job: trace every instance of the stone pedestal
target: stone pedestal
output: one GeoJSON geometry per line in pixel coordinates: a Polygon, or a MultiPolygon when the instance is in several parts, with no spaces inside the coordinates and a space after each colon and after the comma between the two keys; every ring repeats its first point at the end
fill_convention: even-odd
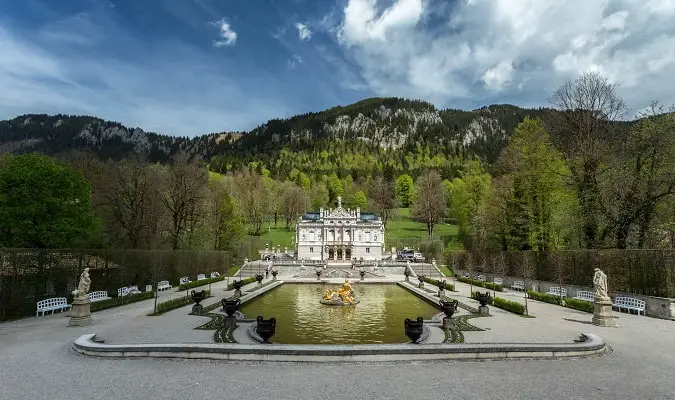
{"type": "Polygon", "coordinates": [[[405,282],[409,282],[409,276],[405,276],[405,282]]]}
{"type": "Polygon", "coordinates": [[[257,287],[260,288],[263,286],[262,282],[258,282],[257,287]]]}
{"type": "Polygon", "coordinates": [[[70,313],[71,318],[70,319],[68,326],[84,326],[91,325],[93,322],[91,318],[90,301],[87,296],[83,298],[77,297],[73,300],[72,307],[70,313]]]}
{"type": "Polygon", "coordinates": [[[439,289],[438,293],[438,297],[442,297],[445,296],[445,293],[443,289],[439,289]]]}
{"type": "Polygon", "coordinates": [[[237,328],[237,320],[235,316],[230,317],[226,315],[224,325],[227,328],[233,329],[237,328]]]}
{"type": "Polygon", "coordinates": [[[420,282],[418,287],[421,289],[424,288],[424,282],[420,282]]]}
{"type": "Polygon", "coordinates": [[[443,329],[448,330],[455,329],[455,322],[452,318],[444,317],[443,320],[443,326],[442,324],[443,329]]]}
{"type": "Polygon", "coordinates": [[[478,314],[481,315],[489,315],[489,310],[488,306],[479,306],[478,309],[478,314]]]}
{"type": "Polygon", "coordinates": [[[610,298],[596,298],[594,305],[594,314],[592,320],[593,325],[608,327],[616,327],[613,315],[612,306],[612,302],[610,298]]]}
{"type": "Polygon", "coordinates": [[[200,304],[194,304],[192,308],[192,314],[201,314],[203,309],[203,306],[200,304]]]}

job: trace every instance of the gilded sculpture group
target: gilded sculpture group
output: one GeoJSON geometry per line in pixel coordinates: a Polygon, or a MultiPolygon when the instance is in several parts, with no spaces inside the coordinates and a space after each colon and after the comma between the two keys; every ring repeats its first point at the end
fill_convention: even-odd
{"type": "Polygon", "coordinates": [[[324,291],[322,301],[320,301],[324,304],[339,305],[346,305],[357,304],[358,300],[355,295],[354,291],[347,279],[345,282],[339,289],[335,290],[328,289],[324,291]]]}

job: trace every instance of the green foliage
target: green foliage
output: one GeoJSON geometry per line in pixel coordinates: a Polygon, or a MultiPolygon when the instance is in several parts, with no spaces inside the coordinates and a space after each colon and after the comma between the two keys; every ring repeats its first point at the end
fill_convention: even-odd
{"type": "Polygon", "coordinates": [[[309,193],[311,210],[317,211],[321,208],[326,206],[330,200],[330,194],[325,184],[321,182],[315,182],[312,186],[309,193]]]}
{"type": "Polygon", "coordinates": [[[551,294],[532,291],[527,291],[528,298],[530,298],[534,300],[540,301],[552,304],[561,305],[561,300],[560,296],[551,295],[551,294]]]}
{"type": "Polygon", "coordinates": [[[128,304],[148,299],[154,298],[154,292],[141,292],[143,293],[130,294],[130,295],[113,298],[94,302],[91,302],[90,307],[91,312],[99,311],[110,308],[128,304]]]}
{"type": "Polygon", "coordinates": [[[338,197],[343,195],[345,191],[343,186],[343,182],[339,179],[335,172],[334,172],[328,176],[327,183],[327,187],[329,194],[329,201],[335,201],[338,197]]]}
{"type": "Polygon", "coordinates": [[[353,198],[352,201],[352,207],[358,207],[362,209],[362,210],[365,209],[368,203],[365,192],[361,190],[360,190],[355,193],[353,198]]]}
{"type": "Polygon", "coordinates": [[[474,286],[483,287],[487,289],[493,290],[501,292],[504,290],[503,285],[495,284],[491,282],[485,282],[469,278],[461,277],[457,277],[456,279],[461,282],[468,284],[472,284],[474,286]]]}
{"type": "MultiPolygon", "coordinates": [[[[167,312],[187,305],[193,303],[191,296],[183,296],[181,297],[162,302],[156,304],[156,312],[149,314],[151,316],[157,316],[167,312]]],[[[206,290],[206,296],[209,298],[211,294],[209,290],[206,290]]]]}
{"type": "Polygon", "coordinates": [[[186,284],[180,284],[178,288],[180,290],[178,291],[186,290],[218,282],[222,281],[227,278],[224,274],[214,278],[210,278],[199,280],[193,281],[186,284]]]}
{"type": "Polygon", "coordinates": [[[441,273],[443,273],[446,277],[450,277],[454,276],[454,274],[453,272],[448,266],[444,265],[438,265],[438,267],[441,273]]]}
{"type": "MultiPolygon", "coordinates": [[[[253,282],[256,282],[256,280],[255,276],[251,277],[250,277],[242,279],[243,284],[242,287],[253,282]]],[[[233,282],[227,286],[227,290],[233,290],[235,289],[234,284],[233,282]]]]}
{"type": "MultiPolygon", "coordinates": [[[[424,281],[435,286],[436,287],[438,287],[438,284],[439,280],[431,278],[425,277],[424,281]]],[[[455,288],[453,284],[451,283],[446,282],[444,288],[446,289],[444,290],[455,291],[455,288]]]]}
{"type": "Polygon", "coordinates": [[[582,300],[570,298],[564,298],[565,307],[566,307],[586,312],[590,313],[594,313],[594,303],[582,300]]]}
{"type": "Polygon", "coordinates": [[[434,259],[439,261],[442,259],[443,251],[443,242],[440,240],[427,239],[420,242],[419,246],[419,250],[424,256],[426,261],[430,262],[434,259]]]}
{"type": "Polygon", "coordinates": [[[493,301],[493,305],[498,308],[511,312],[518,315],[525,315],[525,306],[517,302],[508,300],[501,298],[496,297],[493,301]]]}
{"type": "Polygon", "coordinates": [[[36,153],[10,157],[0,164],[0,246],[11,247],[51,248],[72,247],[85,243],[92,235],[95,227],[90,185],[80,173],[67,166],[58,164],[50,158],[36,153]]]}
{"type": "Polygon", "coordinates": [[[451,206],[450,215],[457,219],[459,227],[459,235],[466,247],[481,249],[486,245],[486,223],[485,212],[490,195],[491,189],[491,176],[483,170],[481,163],[477,160],[471,160],[465,166],[466,170],[462,178],[457,178],[453,179],[450,185],[446,186],[450,193],[450,202],[451,206]]]}
{"type": "Polygon", "coordinates": [[[414,185],[413,180],[411,176],[407,174],[403,174],[396,179],[396,195],[399,203],[402,207],[407,208],[412,204],[413,196],[414,185]]]}

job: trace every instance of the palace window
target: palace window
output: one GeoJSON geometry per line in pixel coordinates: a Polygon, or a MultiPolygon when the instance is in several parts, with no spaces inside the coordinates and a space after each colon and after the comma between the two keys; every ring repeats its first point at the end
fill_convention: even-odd
{"type": "Polygon", "coordinates": [[[310,247],[309,250],[310,253],[313,253],[313,247],[310,247]]]}
{"type": "Polygon", "coordinates": [[[370,248],[366,248],[366,253],[370,253],[370,248]]]}

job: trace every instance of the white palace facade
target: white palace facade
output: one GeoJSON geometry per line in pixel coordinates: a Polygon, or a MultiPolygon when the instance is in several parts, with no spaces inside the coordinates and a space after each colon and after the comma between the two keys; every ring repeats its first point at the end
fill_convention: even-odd
{"type": "Polygon", "coordinates": [[[317,213],[308,213],[299,218],[296,228],[297,258],[301,260],[307,260],[324,261],[328,263],[350,263],[355,260],[378,261],[382,259],[384,240],[384,225],[381,219],[371,213],[362,213],[358,207],[354,210],[342,208],[341,200],[338,196],[338,207],[334,209],[322,209],[317,213]]]}

